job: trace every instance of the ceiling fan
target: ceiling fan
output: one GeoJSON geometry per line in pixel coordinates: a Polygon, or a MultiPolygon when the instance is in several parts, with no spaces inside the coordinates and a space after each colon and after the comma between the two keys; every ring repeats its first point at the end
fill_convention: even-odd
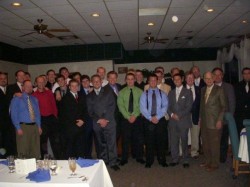
{"type": "Polygon", "coordinates": [[[48,25],[42,24],[43,20],[44,19],[37,19],[38,24],[33,26],[34,30],[35,31],[19,36],[22,37],[35,33],[42,34],[43,34],[48,37],[51,38],[55,37],[56,36],[50,33],[51,32],[70,32],[70,30],[68,29],[47,29],[48,27],[48,25]]]}
{"type": "Polygon", "coordinates": [[[160,39],[155,39],[152,35],[151,37],[151,32],[148,32],[146,37],[144,37],[144,41],[141,45],[148,43],[150,44],[151,43],[158,43],[165,44],[167,40],[170,40],[168,38],[160,39]]]}

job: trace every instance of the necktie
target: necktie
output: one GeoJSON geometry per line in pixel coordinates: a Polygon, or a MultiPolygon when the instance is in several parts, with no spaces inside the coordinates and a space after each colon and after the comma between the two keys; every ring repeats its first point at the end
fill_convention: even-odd
{"type": "Polygon", "coordinates": [[[114,92],[117,96],[118,94],[118,93],[115,87],[113,87],[114,92]]]}
{"type": "Polygon", "coordinates": [[[99,95],[99,91],[97,89],[96,91],[96,95],[99,95]]]}
{"type": "Polygon", "coordinates": [[[190,86],[191,93],[192,91],[193,101],[195,100],[195,91],[193,89],[195,88],[191,87],[190,86]]]}
{"type": "Polygon", "coordinates": [[[245,87],[246,91],[247,94],[249,91],[249,82],[247,82],[245,87]]]}
{"type": "Polygon", "coordinates": [[[205,98],[205,103],[207,103],[211,90],[212,89],[207,87],[206,89],[205,98]]]}
{"type": "Polygon", "coordinates": [[[3,87],[3,91],[5,95],[6,93],[6,87],[3,87]]]}
{"type": "Polygon", "coordinates": [[[27,96],[28,109],[29,111],[30,119],[33,123],[35,120],[35,115],[34,110],[32,104],[30,100],[30,98],[31,97],[27,96]]]}
{"type": "Polygon", "coordinates": [[[152,105],[151,112],[151,116],[155,116],[156,114],[156,108],[157,104],[155,90],[153,90],[152,99],[152,105]]]}
{"type": "Polygon", "coordinates": [[[133,113],[133,93],[131,88],[130,90],[129,103],[128,111],[131,113],[133,113]]]}
{"type": "Polygon", "coordinates": [[[79,95],[75,94],[75,98],[78,103],[78,96],[79,95]]]}
{"type": "Polygon", "coordinates": [[[65,90],[62,90],[62,98],[65,94],[65,90]]]}
{"type": "Polygon", "coordinates": [[[176,90],[176,100],[177,102],[180,94],[180,91],[177,87],[176,90]]]}

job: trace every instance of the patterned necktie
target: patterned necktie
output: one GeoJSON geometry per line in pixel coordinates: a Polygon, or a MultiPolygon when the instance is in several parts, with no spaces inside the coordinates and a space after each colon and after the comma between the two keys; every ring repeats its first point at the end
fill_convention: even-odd
{"type": "Polygon", "coordinates": [[[78,103],[78,94],[75,94],[75,98],[78,103]]]}
{"type": "Polygon", "coordinates": [[[155,116],[156,114],[156,110],[157,104],[155,90],[153,90],[152,99],[152,105],[151,112],[151,116],[155,116]]]}
{"type": "Polygon", "coordinates": [[[133,93],[131,88],[130,90],[129,103],[128,111],[131,113],[133,113],[133,93]]]}
{"type": "Polygon", "coordinates": [[[176,89],[176,101],[178,101],[180,93],[180,91],[177,87],[176,89]]]}
{"type": "Polygon", "coordinates": [[[206,89],[205,98],[205,103],[207,103],[211,90],[212,89],[207,87],[206,89]]]}
{"type": "Polygon", "coordinates": [[[30,100],[30,98],[31,97],[27,96],[28,109],[29,111],[30,119],[33,123],[35,120],[35,115],[34,110],[32,104],[30,100]]]}

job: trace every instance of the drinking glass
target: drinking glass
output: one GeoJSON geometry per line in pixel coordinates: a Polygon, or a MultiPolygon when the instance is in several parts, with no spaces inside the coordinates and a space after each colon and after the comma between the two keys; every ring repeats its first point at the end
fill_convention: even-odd
{"type": "Polygon", "coordinates": [[[53,176],[57,175],[56,171],[57,167],[57,160],[50,160],[49,167],[52,172],[51,175],[53,176]]]}
{"type": "Polygon", "coordinates": [[[74,176],[78,174],[75,173],[76,167],[76,158],[72,157],[70,157],[68,161],[70,170],[72,171],[71,176],[74,176]]]}
{"type": "Polygon", "coordinates": [[[51,157],[49,154],[44,154],[44,160],[43,165],[44,163],[44,168],[47,169],[49,168],[49,165],[51,157]]]}
{"type": "Polygon", "coordinates": [[[7,160],[9,169],[9,173],[14,173],[15,171],[15,164],[14,160],[15,162],[15,157],[11,155],[7,157],[7,160]]]}

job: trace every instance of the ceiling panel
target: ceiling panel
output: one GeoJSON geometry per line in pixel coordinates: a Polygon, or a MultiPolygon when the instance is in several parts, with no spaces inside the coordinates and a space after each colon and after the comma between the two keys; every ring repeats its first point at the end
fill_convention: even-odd
{"type": "Polygon", "coordinates": [[[139,3],[139,8],[143,9],[146,8],[168,8],[171,0],[153,0],[155,1],[149,0],[140,0],[139,3]]]}
{"type": "Polygon", "coordinates": [[[200,5],[200,3],[204,0],[173,0],[170,6],[171,7],[196,7],[200,5]]]}
{"type": "Polygon", "coordinates": [[[67,0],[29,0],[38,6],[41,7],[49,7],[54,6],[67,5],[69,4],[67,0]]]}
{"type": "Polygon", "coordinates": [[[116,10],[126,10],[138,8],[138,1],[136,0],[130,0],[128,1],[117,1],[119,2],[110,1],[106,2],[106,4],[108,8],[109,11],[116,10]]]}
{"type": "Polygon", "coordinates": [[[38,7],[31,2],[32,1],[26,0],[19,0],[17,1],[23,5],[20,7],[15,7],[10,4],[14,1],[5,0],[1,0],[3,1],[0,1],[0,6],[1,6],[11,11],[11,10],[26,9],[34,8],[38,7]]]}
{"type": "Polygon", "coordinates": [[[47,12],[48,14],[52,16],[56,15],[71,14],[76,14],[75,9],[70,5],[62,5],[58,6],[53,6],[43,7],[43,10],[47,12]]]}

